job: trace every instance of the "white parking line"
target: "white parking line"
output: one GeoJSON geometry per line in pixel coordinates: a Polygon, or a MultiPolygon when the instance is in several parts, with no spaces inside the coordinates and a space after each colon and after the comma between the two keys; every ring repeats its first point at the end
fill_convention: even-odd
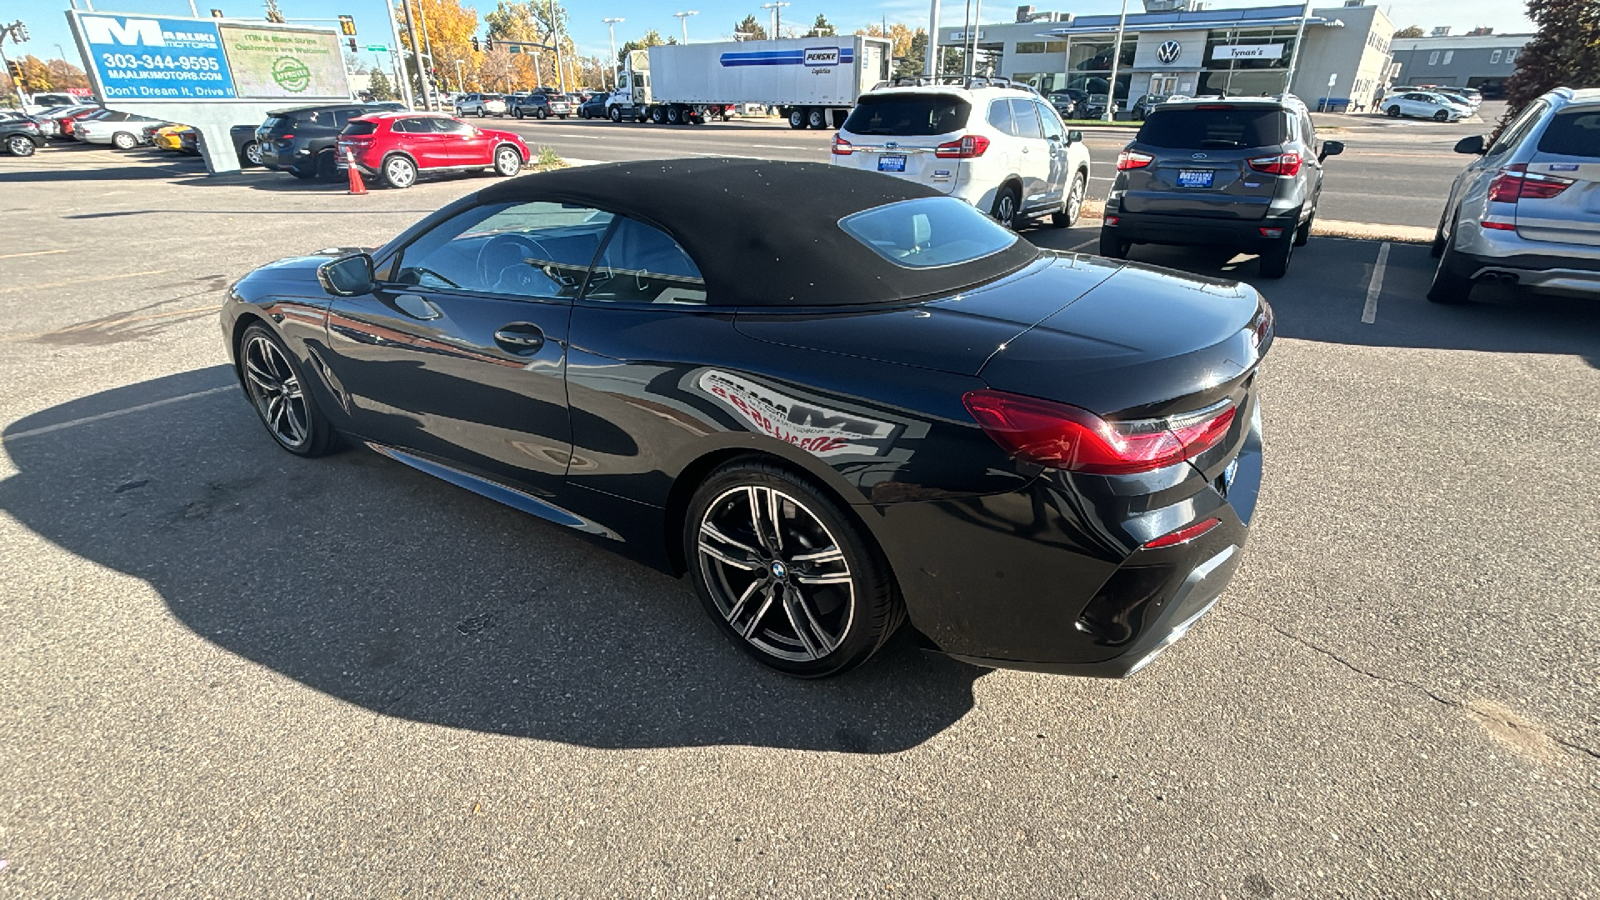
{"type": "Polygon", "coordinates": [[[47,255],[70,252],[69,249],[55,249],[50,250],[27,252],[23,252],[0,255],[0,259],[6,259],[47,255]]]}
{"type": "Polygon", "coordinates": [[[595,140],[600,140],[602,136],[598,135],[583,134],[561,133],[556,133],[556,136],[571,138],[577,138],[595,140]]]}
{"type": "Polygon", "coordinates": [[[1366,324],[1374,324],[1376,319],[1378,299],[1382,289],[1382,284],[1391,245],[1389,242],[1382,242],[1369,281],[1364,309],[1362,314],[1361,321],[1366,324]]]}
{"type": "Polygon", "coordinates": [[[6,436],[7,441],[44,434],[89,423],[147,410],[183,401],[239,389],[237,385],[226,385],[206,390],[164,399],[121,409],[15,433],[6,436]]]}

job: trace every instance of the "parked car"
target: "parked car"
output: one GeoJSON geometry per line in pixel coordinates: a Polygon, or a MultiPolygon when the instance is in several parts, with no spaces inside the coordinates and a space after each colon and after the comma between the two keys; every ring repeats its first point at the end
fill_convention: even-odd
{"type": "Polygon", "coordinates": [[[575,105],[566,95],[558,93],[533,93],[526,96],[516,102],[511,111],[516,118],[532,117],[538,119],[544,119],[554,116],[564,119],[573,113],[575,105]]]}
{"type": "Polygon", "coordinates": [[[382,113],[352,120],[341,133],[338,143],[338,165],[342,171],[347,166],[347,153],[364,174],[380,176],[388,186],[401,189],[411,186],[420,175],[491,168],[503,177],[515,176],[530,157],[528,148],[519,136],[511,132],[477,128],[459,119],[435,114],[407,113],[382,113]]]}
{"type": "Polygon", "coordinates": [[[185,132],[190,135],[188,143],[189,148],[197,147],[193,134],[195,130],[190,126],[178,124],[156,124],[146,128],[147,137],[145,141],[158,149],[174,152],[185,152],[185,143],[182,136],[185,132]]]}
{"type": "Polygon", "coordinates": [[[1429,92],[1409,91],[1403,93],[1387,95],[1382,103],[1383,111],[1390,117],[1408,117],[1432,119],[1441,122],[1452,122],[1471,114],[1470,108],[1464,105],[1453,103],[1437,93],[1429,92]]]}
{"type": "Polygon", "coordinates": [[[1131,117],[1135,120],[1144,120],[1155,107],[1169,99],[1169,95],[1143,94],[1135,101],[1130,111],[1131,117]]]}
{"type": "Polygon", "coordinates": [[[46,139],[38,123],[25,115],[0,119],[0,145],[8,155],[25,157],[33,155],[37,149],[45,145],[46,139]]]}
{"type": "Polygon", "coordinates": [[[77,123],[88,118],[106,115],[110,112],[102,107],[80,107],[55,118],[56,127],[50,137],[65,141],[74,139],[74,131],[77,123]]]}
{"type": "Polygon", "coordinates": [[[606,118],[605,107],[605,102],[610,95],[606,91],[592,94],[577,107],[576,114],[580,119],[601,118],[606,118]]]}
{"type": "Polygon", "coordinates": [[[1596,197],[1600,197],[1600,89],[1574,90],[1560,87],[1531,102],[1490,144],[1480,136],[1465,138],[1456,145],[1457,152],[1479,155],[1454,181],[1431,249],[1439,261],[1427,298],[1437,303],[1468,302],[1474,284],[1488,282],[1591,297],[1600,296],[1600,222],[1595,213],[1596,197]]]}
{"type": "MultiPolygon", "coordinates": [[[[279,261],[247,274],[227,291],[220,324],[243,394],[279,448],[304,458],[324,455],[348,440],[690,580],[710,617],[731,642],[765,665],[800,678],[834,675],[868,660],[905,621],[929,647],[979,665],[1116,677],[1138,671],[1214,605],[1240,564],[1262,477],[1258,365],[1273,343],[1272,311],[1253,287],[1037,248],[965,204],[924,185],[839,166],[743,159],[690,159],[601,164],[503,181],[450,203],[370,254],[338,251],[279,261]],[[716,185],[716,215],[707,215],[707,185],[716,185]]],[[[322,546],[291,535],[273,548],[291,559],[322,546]]]]}
{"type": "Polygon", "coordinates": [[[968,202],[1010,228],[1030,219],[1047,216],[1059,228],[1076,222],[1090,177],[1090,159],[1079,132],[1066,130],[1054,108],[1030,88],[1013,86],[1000,79],[974,79],[956,84],[890,87],[864,93],[833,140],[831,161],[838,166],[874,171],[923,184],[968,202]]]}
{"type": "Polygon", "coordinates": [[[502,94],[472,92],[456,97],[453,105],[457,116],[475,115],[480,118],[490,115],[504,117],[509,111],[506,99],[502,94]]]}
{"type": "Polygon", "coordinates": [[[296,107],[268,112],[268,117],[255,131],[261,165],[267,168],[287,172],[298,179],[332,178],[338,175],[335,147],[340,133],[350,120],[374,112],[373,108],[365,104],[345,103],[296,107]]]}
{"type": "Polygon", "coordinates": [[[1079,118],[1079,101],[1071,92],[1063,90],[1051,91],[1046,97],[1047,101],[1053,106],[1062,119],[1070,119],[1079,118]]]}
{"type": "Polygon", "coordinates": [[[1260,254],[1260,274],[1274,279],[1286,273],[1294,247],[1307,243],[1322,188],[1324,159],[1342,152],[1343,143],[1319,140],[1307,109],[1298,98],[1287,97],[1170,101],[1152,110],[1135,137],[1117,157],[1118,170],[1104,208],[1099,248],[1100,255],[1125,259],[1132,245],[1141,243],[1228,246],[1260,254]]]}
{"type": "Polygon", "coordinates": [[[75,124],[73,135],[75,140],[95,144],[109,144],[121,150],[129,150],[146,143],[145,130],[147,126],[165,124],[160,120],[145,116],[107,109],[104,114],[86,117],[75,124]]]}
{"type": "Polygon", "coordinates": [[[242,167],[262,166],[261,145],[257,137],[258,125],[235,125],[230,128],[230,137],[242,167]]]}

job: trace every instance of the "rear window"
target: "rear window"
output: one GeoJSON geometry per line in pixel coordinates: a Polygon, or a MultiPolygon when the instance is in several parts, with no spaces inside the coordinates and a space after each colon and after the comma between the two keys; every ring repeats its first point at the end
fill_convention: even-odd
{"type": "Polygon", "coordinates": [[[284,120],[278,117],[268,117],[259,128],[269,130],[279,125],[284,120]]]}
{"type": "Polygon", "coordinates": [[[1587,157],[1600,157],[1600,108],[1588,108],[1560,112],[1552,118],[1540,140],[1537,148],[1540,153],[1587,157]]]}
{"type": "Polygon", "coordinates": [[[1152,112],[1140,128],[1136,140],[1141,143],[1160,148],[1183,149],[1262,147],[1284,143],[1287,136],[1287,116],[1281,109],[1226,107],[1222,108],[1159,108],[1152,112]]]}
{"type": "Polygon", "coordinates": [[[369,135],[374,134],[377,128],[377,123],[370,121],[359,121],[351,121],[341,132],[342,135],[356,136],[369,135]]]}
{"type": "Polygon", "coordinates": [[[909,268],[928,268],[969,262],[1000,252],[1020,239],[1016,235],[963,201],[950,197],[927,197],[885,205],[847,216],[838,223],[844,231],[891,262],[909,268]]]}
{"type": "Polygon", "coordinates": [[[844,129],[857,135],[923,136],[940,135],[962,130],[966,127],[971,110],[970,103],[955,95],[929,94],[869,95],[863,96],[844,124],[844,129]]]}

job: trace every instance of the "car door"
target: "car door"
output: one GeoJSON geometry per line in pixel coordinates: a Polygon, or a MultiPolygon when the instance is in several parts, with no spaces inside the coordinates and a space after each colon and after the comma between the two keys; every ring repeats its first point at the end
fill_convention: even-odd
{"type": "Polygon", "coordinates": [[[333,389],[350,416],[352,430],[368,440],[445,463],[454,468],[543,497],[558,494],[567,469],[571,432],[565,386],[569,313],[612,218],[607,212],[552,202],[502,202],[471,207],[426,232],[390,256],[378,259],[378,288],[368,295],[337,299],[329,310],[327,367],[333,389]]]}
{"type": "Polygon", "coordinates": [[[440,160],[439,155],[438,139],[427,117],[409,116],[393,120],[390,127],[394,149],[402,150],[410,155],[416,162],[419,169],[437,168],[449,164],[440,160]]]}
{"type": "Polygon", "coordinates": [[[1049,166],[1043,186],[1042,201],[1045,205],[1055,206],[1063,202],[1067,188],[1072,176],[1071,156],[1065,128],[1054,109],[1042,101],[1033,101],[1044,132],[1045,148],[1049,155],[1049,166]]]}
{"type": "Polygon", "coordinates": [[[434,117],[430,121],[435,131],[442,158],[448,160],[444,165],[458,167],[475,165],[486,166],[490,164],[491,142],[475,127],[458,119],[443,117],[434,117]]]}
{"type": "Polygon", "coordinates": [[[1030,99],[1010,98],[1012,134],[1015,138],[1017,171],[1023,182],[1023,196],[1022,211],[1033,210],[1049,204],[1049,182],[1051,154],[1043,132],[1037,109],[1030,99]]]}

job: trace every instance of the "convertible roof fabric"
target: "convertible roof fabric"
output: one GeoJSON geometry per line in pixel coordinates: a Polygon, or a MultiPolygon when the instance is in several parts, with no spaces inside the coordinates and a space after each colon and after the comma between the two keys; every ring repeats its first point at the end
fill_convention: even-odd
{"type": "Polygon", "coordinates": [[[816,163],[738,159],[696,158],[615,163],[569,168],[500,182],[477,193],[480,202],[557,201],[585,205],[647,221],[673,235],[697,264],[706,282],[708,303],[725,306],[828,306],[888,303],[952,293],[1009,274],[1036,258],[1038,251],[1023,239],[997,253],[966,263],[926,269],[897,266],[845,232],[837,223],[844,216],[882,205],[915,198],[944,196],[932,188],[873,172],[816,163]]]}

